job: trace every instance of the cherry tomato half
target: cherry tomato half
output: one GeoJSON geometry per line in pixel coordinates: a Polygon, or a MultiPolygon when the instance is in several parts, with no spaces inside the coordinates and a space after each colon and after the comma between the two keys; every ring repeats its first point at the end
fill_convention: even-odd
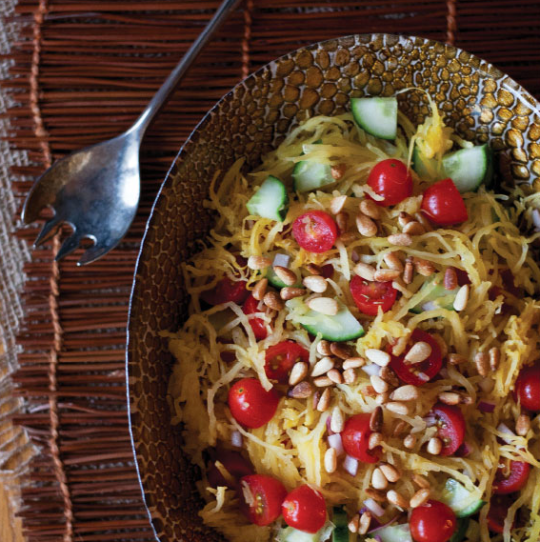
{"type": "Polygon", "coordinates": [[[250,462],[246,459],[238,452],[230,450],[218,450],[215,455],[215,459],[211,464],[207,472],[208,481],[211,487],[223,486],[232,488],[230,482],[226,480],[221,472],[216,466],[216,462],[219,461],[228,472],[235,480],[237,483],[243,477],[254,473],[254,469],[250,462]]]}
{"type": "Polygon", "coordinates": [[[310,252],[317,253],[322,253],[330,250],[333,246],[338,236],[338,232],[336,223],[328,213],[321,211],[310,211],[303,214],[296,219],[293,224],[293,235],[300,247],[310,252]]]}
{"type": "Polygon", "coordinates": [[[381,201],[374,201],[381,206],[388,206],[395,205],[412,195],[413,189],[413,183],[411,174],[404,163],[395,159],[386,159],[375,165],[371,171],[368,178],[367,183],[377,194],[385,198],[381,201]]]}
{"type": "Polygon", "coordinates": [[[303,485],[290,492],[284,501],[282,507],[283,518],[288,525],[298,530],[310,533],[315,533],[323,527],[326,521],[327,514],[325,501],[322,495],[316,490],[307,485],[303,485]]]}
{"type": "Polygon", "coordinates": [[[380,307],[384,313],[391,309],[397,297],[397,290],[392,286],[392,282],[384,282],[368,281],[358,276],[354,276],[350,283],[350,288],[351,294],[356,305],[361,312],[367,315],[376,316],[380,307]]]}
{"type": "Polygon", "coordinates": [[[229,302],[241,304],[245,301],[249,294],[248,290],[246,288],[246,281],[232,281],[229,277],[225,276],[218,282],[214,288],[201,292],[201,299],[208,304],[213,306],[229,302]]]}
{"type": "Polygon", "coordinates": [[[372,433],[370,426],[370,419],[371,415],[368,413],[360,413],[351,417],[346,421],[343,432],[341,434],[342,441],[345,452],[350,456],[365,463],[377,463],[379,456],[377,449],[373,450],[369,450],[369,438],[372,433]]]}
{"type": "Polygon", "coordinates": [[[437,182],[430,186],[424,193],[421,208],[428,218],[437,225],[446,226],[460,224],[468,219],[468,215],[466,207],[462,197],[451,178],[448,178],[437,182]]]}
{"type": "Polygon", "coordinates": [[[327,279],[329,278],[331,279],[332,278],[334,273],[334,269],[332,264],[326,264],[321,267],[321,276],[322,276],[327,279]]]}
{"type": "Polygon", "coordinates": [[[277,393],[273,388],[268,391],[265,390],[259,380],[255,378],[245,378],[238,381],[230,388],[228,396],[228,405],[234,418],[242,425],[249,428],[257,428],[262,426],[272,419],[277,409],[279,401],[279,397],[277,393]]]}
{"type": "Polygon", "coordinates": [[[287,491],[280,481],[270,476],[266,475],[253,474],[253,475],[244,476],[241,480],[243,498],[242,509],[250,521],[259,526],[267,526],[281,516],[282,504],[287,495],[287,491]]]}
{"type": "Polygon", "coordinates": [[[453,455],[460,447],[464,443],[466,425],[464,417],[459,407],[438,403],[433,407],[432,411],[435,416],[438,429],[438,435],[444,444],[440,456],[446,456],[453,455]]]}
{"type": "MultiPolygon", "coordinates": [[[[487,516],[487,523],[489,530],[495,533],[502,534],[504,530],[504,525],[510,505],[512,504],[512,500],[496,495],[491,498],[489,510],[487,516]]],[[[515,521],[511,527],[513,529],[515,525],[515,521]]]]}
{"type": "Polygon", "coordinates": [[[309,363],[309,352],[297,343],[290,341],[284,341],[270,347],[266,352],[265,365],[265,371],[269,379],[276,380],[281,383],[287,383],[290,371],[296,362],[300,361],[309,363]]]}
{"type": "Polygon", "coordinates": [[[499,466],[493,485],[493,492],[498,495],[503,495],[519,491],[526,485],[530,471],[530,464],[522,461],[512,461],[504,460],[503,467],[499,466]]]}
{"type": "Polygon", "coordinates": [[[416,542],[448,542],[456,530],[457,522],[454,512],[445,504],[439,501],[434,500],[430,500],[425,504],[418,507],[413,510],[409,520],[411,533],[413,538],[416,542]]]}
{"type": "MultiPolygon", "coordinates": [[[[267,325],[263,319],[259,318],[251,318],[249,321],[254,334],[257,341],[264,340],[268,335],[268,330],[267,325]]],[[[243,312],[248,315],[258,312],[263,312],[259,308],[259,302],[250,294],[246,300],[242,308],[243,312]]]]}
{"type": "Polygon", "coordinates": [[[400,356],[392,356],[390,366],[402,381],[408,384],[419,386],[423,385],[437,375],[442,367],[442,356],[439,344],[429,333],[416,328],[411,337],[412,344],[421,341],[428,343],[432,349],[430,357],[421,363],[411,364],[405,361],[406,352],[400,356]]]}
{"type": "Polygon", "coordinates": [[[516,396],[523,408],[535,412],[540,412],[540,364],[538,361],[536,364],[522,369],[516,382],[516,396]]]}

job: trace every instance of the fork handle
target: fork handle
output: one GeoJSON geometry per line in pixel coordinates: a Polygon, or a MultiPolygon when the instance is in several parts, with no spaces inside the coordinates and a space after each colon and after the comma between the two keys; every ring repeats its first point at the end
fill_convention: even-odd
{"type": "Polygon", "coordinates": [[[176,87],[203,49],[213,36],[218,29],[228,16],[240,2],[242,0],[224,0],[208,24],[176,66],[156,93],[129,131],[139,132],[140,139],[154,118],[172,94],[176,87]]]}

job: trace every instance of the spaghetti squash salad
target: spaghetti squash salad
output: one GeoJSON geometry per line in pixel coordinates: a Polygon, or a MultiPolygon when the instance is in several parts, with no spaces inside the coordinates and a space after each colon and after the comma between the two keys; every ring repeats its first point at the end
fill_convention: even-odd
{"type": "Polygon", "coordinates": [[[513,190],[512,197],[491,192],[492,162],[489,148],[464,142],[444,125],[436,109],[417,130],[397,110],[396,98],[352,99],[350,114],[311,118],[292,131],[279,147],[265,156],[260,167],[245,177],[240,159],[211,189],[208,204],[218,218],[203,250],[182,266],[190,297],[190,316],[179,332],[170,336],[170,348],[178,360],[168,387],[174,424],[182,424],[186,451],[203,472],[199,490],[208,503],[200,513],[204,521],[233,541],[339,541],[426,542],[493,541],[538,542],[540,538],[540,366],[538,360],[540,306],[537,301],[540,271],[529,249],[536,236],[525,238],[515,224],[529,220],[534,198],[513,190]]]}

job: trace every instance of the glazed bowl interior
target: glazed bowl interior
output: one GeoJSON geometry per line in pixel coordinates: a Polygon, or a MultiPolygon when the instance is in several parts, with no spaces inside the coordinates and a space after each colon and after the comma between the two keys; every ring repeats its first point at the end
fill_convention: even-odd
{"type": "MultiPolygon", "coordinates": [[[[524,184],[526,190],[536,191],[540,186],[540,105],[511,79],[489,64],[461,50],[435,42],[418,38],[377,34],[350,36],[315,44],[274,61],[238,85],[214,107],[197,128],[179,154],[164,183],[148,224],[139,259],[131,301],[127,358],[130,418],[133,445],[144,497],[156,535],[163,542],[195,542],[224,540],[221,536],[203,525],[197,513],[201,506],[195,484],[199,474],[182,452],[180,429],[171,425],[166,396],[168,379],[174,362],[161,331],[177,331],[186,316],[187,295],[182,283],[180,264],[197,250],[197,240],[206,237],[213,219],[203,205],[212,178],[217,171],[225,171],[237,158],[246,157],[246,170],[257,166],[263,154],[275,147],[293,127],[307,117],[319,114],[334,115],[347,111],[350,98],[367,95],[393,96],[397,91],[412,87],[424,89],[434,98],[447,124],[453,126],[462,137],[476,143],[488,142],[496,152],[505,181],[524,184]]],[[[428,103],[420,91],[399,94],[400,109],[415,123],[421,123],[428,113],[428,103]]]]}

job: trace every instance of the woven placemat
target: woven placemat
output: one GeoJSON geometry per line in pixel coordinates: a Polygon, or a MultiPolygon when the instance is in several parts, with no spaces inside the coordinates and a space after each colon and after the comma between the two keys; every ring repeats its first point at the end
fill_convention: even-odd
{"type": "MultiPolygon", "coordinates": [[[[540,92],[540,5],[538,1],[468,0],[457,1],[371,0],[247,0],[207,49],[145,139],[141,157],[144,172],[140,211],[124,243],[107,257],[83,269],[76,268],[77,253],[56,265],[53,260],[59,239],[34,252],[25,267],[27,278],[22,298],[26,314],[19,335],[19,369],[15,377],[17,396],[25,399],[26,411],[15,417],[43,452],[32,461],[30,474],[23,489],[22,516],[28,542],[153,540],[141,499],[133,463],[125,409],[124,350],[128,296],[139,243],[153,199],[170,162],[195,124],[220,96],[244,76],[283,53],[311,42],[351,33],[382,32],[411,34],[454,43],[494,63],[538,96],[540,92]]],[[[15,62],[3,85],[11,90],[14,105],[9,111],[11,130],[8,139],[14,148],[25,150],[31,163],[11,168],[22,177],[12,186],[19,203],[32,184],[28,177],[38,175],[53,160],[75,149],[117,134],[130,124],[218,6],[215,0],[19,0],[16,18],[21,30],[9,56],[15,62]]],[[[36,228],[18,229],[17,238],[30,242],[36,237],[36,228]]]]}

